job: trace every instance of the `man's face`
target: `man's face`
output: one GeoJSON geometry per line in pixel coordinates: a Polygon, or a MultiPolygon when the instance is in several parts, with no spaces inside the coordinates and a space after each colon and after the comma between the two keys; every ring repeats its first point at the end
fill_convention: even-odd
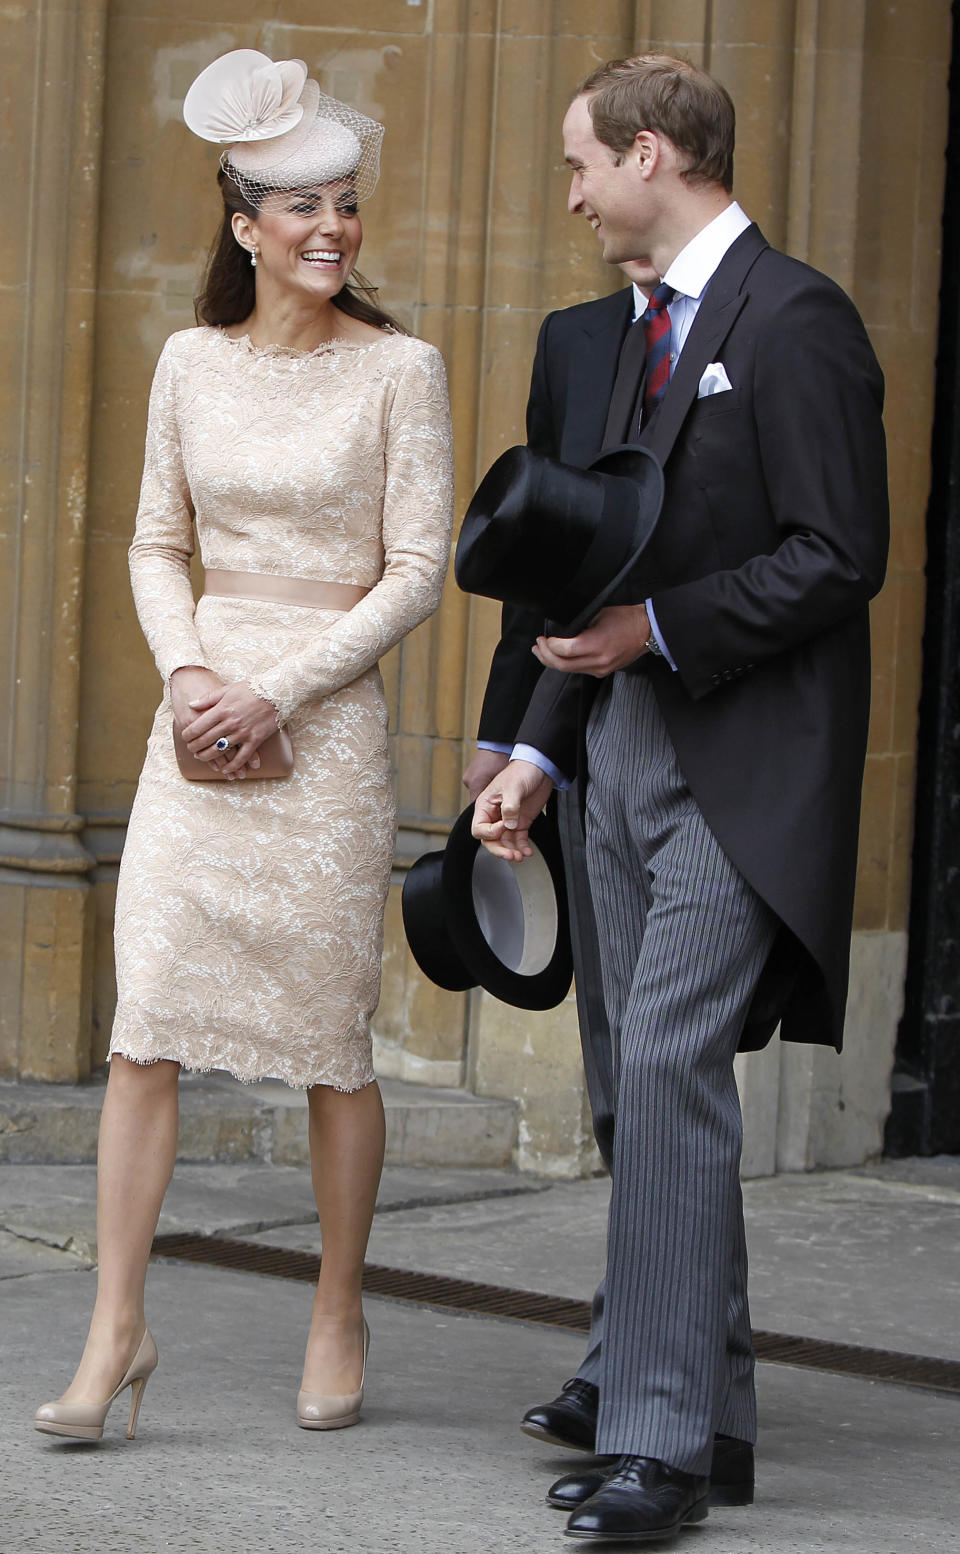
{"type": "Polygon", "coordinates": [[[568,208],[571,213],[584,215],[603,242],[603,258],[610,263],[622,263],[649,251],[644,219],[647,202],[645,184],[639,173],[636,156],[629,151],[618,164],[617,153],[597,139],[589,113],[587,97],[579,96],[570,105],[563,123],[564,156],[572,171],[568,208]]]}

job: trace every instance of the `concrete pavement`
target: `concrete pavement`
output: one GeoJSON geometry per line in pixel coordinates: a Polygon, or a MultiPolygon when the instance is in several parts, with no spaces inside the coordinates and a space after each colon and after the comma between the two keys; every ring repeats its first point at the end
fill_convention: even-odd
{"type": "MultiPolygon", "coordinates": [[[[146,1391],[137,1441],[124,1441],[125,1404],[114,1405],[103,1444],[91,1447],[39,1435],[31,1427],[32,1408],[63,1388],[79,1351],[92,1295],[93,1168],[21,1165],[0,1167],[0,1282],[5,1384],[0,1424],[1,1554],[282,1553],[301,1547],[333,1554],[461,1554],[570,1549],[561,1515],[542,1504],[548,1482],[583,1459],[529,1442],[516,1428],[519,1415],[576,1369],[582,1338],[529,1324],[454,1314],[373,1298],[366,1303],[373,1336],[366,1404],[359,1428],[324,1434],[297,1430],[293,1412],[310,1300],[309,1286],[251,1274],[163,1263],[150,1270],[150,1313],[162,1360],[146,1391]]],[[[758,1499],[752,1508],[713,1511],[705,1525],[685,1532],[678,1547],[704,1554],[945,1554],[956,1549],[958,1397],[761,1364],[758,1499]]],[[[960,1357],[956,1318],[960,1281],[960,1161],[933,1161],[746,1183],[755,1327],[951,1358],[960,1357]]],[[[544,1183],[509,1171],[388,1170],[370,1249],[371,1261],[579,1297],[589,1295],[602,1251],[606,1182],[544,1183]]],[[[316,1251],[319,1237],[304,1172],[253,1163],[179,1168],[160,1230],[218,1231],[316,1251]]]]}

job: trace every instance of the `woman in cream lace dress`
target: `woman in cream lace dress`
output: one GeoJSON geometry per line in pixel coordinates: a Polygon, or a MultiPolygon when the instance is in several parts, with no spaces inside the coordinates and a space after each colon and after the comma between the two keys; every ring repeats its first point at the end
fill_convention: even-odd
{"type": "Polygon", "coordinates": [[[396,831],[379,658],[438,606],[449,547],[451,487],[449,420],[442,360],[433,348],[402,333],[358,293],[344,290],[361,245],[356,188],[368,189],[381,129],[320,93],[302,66],[239,50],[208,68],[186,100],[188,124],[206,133],[197,88],[232,69],[231,82],[276,83],[281,105],[305,110],[292,131],[231,145],[220,178],[226,211],[197,310],[207,325],[171,336],[161,356],[151,395],[144,476],[130,563],[138,615],[166,687],[152,727],[123,857],[115,912],[118,1000],[101,1131],[98,1295],[84,1357],[68,1392],[36,1415],[40,1430],[98,1438],[111,1397],[129,1384],[135,1410],[157,1356],[142,1311],[146,1262],[176,1150],[178,1071],[223,1069],[246,1081],[272,1076],[308,1092],[311,1158],[323,1247],[297,1416],[307,1429],[354,1423],[360,1406],[367,1340],[359,1284],[383,1156],[383,1110],[372,1067],[369,1022],[378,1000],[383,917],[396,831]],[[282,779],[258,777],[258,747],[280,727],[293,741],[293,772],[282,779]],[[173,752],[174,719],[193,754],[219,772],[218,780],[185,781],[173,752]],[[206,574],[204,594],[195,608],[189,572],[196,531],[206,574]]]}

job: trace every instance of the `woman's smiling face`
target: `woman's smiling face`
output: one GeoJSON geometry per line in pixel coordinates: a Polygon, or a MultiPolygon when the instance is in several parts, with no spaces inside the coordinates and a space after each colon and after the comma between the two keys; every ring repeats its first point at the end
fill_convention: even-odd
{"type": "Polygon", "coordinates": [[[239,212],[232,217],[234,234],[243,247],[257,250],[258,277],[285,291],[291,289],[325,300],[337,294],[346,283],[356,263],[362,242],[362,226],[357,210],[356,193],[348,179],[289,192],[267,195],[254,220],[239,212]]]}

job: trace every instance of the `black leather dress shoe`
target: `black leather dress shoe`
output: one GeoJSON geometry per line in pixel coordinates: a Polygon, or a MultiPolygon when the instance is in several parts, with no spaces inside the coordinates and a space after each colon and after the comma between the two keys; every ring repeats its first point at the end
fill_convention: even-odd
{"type": "Polygon", "coordinates": [[[565,1530],[567,1536],[586,1540],[637,1543],[674,1538],[685,1524],[701,1521],[708,1516],[709,1478],[684,1473],[652,1458],[625,1456],[620,1458],[615,1471],[595,1494],[583,1503],[570,1517],[565,1530]]]}
{"type": "MultiPolygon", "coordinates": [[[[714,1440],[709,1499],[712,1505],[735,1506],[752,1504],[754,1497],[754,1449],[752,1444],[718,1434],[714,1440]]],[[[561,1477],[548,1490],[546,1500],[549,1505],[570,1512],[597,1493],[616,1471],[624,1458],[618,1457],[607,1462],[561,1477]]]]}
{"type": "Polygon", "coordinates": [[[521,1427],[524,1433],[550,1444],[593,1453],[595,1443],[599,1398],[598,1387],[579,1378],[574,1378],[564,1383],[560,1395],[551,1402],[531,1408],[523,1417],[521,1427]]]}

